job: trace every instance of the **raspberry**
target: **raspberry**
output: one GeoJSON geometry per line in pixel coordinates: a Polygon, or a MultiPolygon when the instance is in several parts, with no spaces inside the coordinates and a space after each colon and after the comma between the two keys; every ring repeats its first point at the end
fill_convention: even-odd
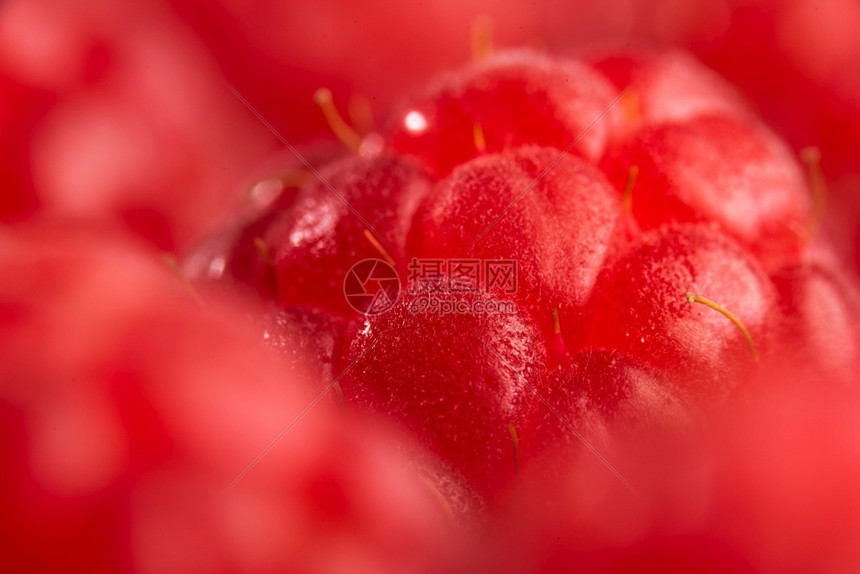
{"type": "MultiPolygon", "coordinates": [[[[729,85],[681,52],[629,51],[593,53],[575,61],[524,52],[496,55],[441,79],[402,105],[390,118],[381,152],[349,136],[358,157],[330,162],[319,170],[355,211],[336,203],[325,183],[312,182],[288,191],[229,237],[226,273],[280,307],[270,331],[288,356],[295,337],[314,355],[310,376],[320,389],[335,388],[347,414],[366,410],[392,419],[442,462],[459,494],[443,493],[442,500],[481,498],[469,504],[504,520],[497,570],[563,569],[579,559],[584,568],[686,568],[704,562],[716,569],[739,569],[758,559],[745,536],[725,536],[725,526],[739,522],[730,512],[713,512],[701,528],[661,507],[682,508],[686,494],[695,505],[710,495],[682,485],[697,478],[695,454],[674,484],[680,494],[668,496],[655,482],[667,463],[644,464],[637,446],[658,444],[657,450],[736,412],[745,399],[808,388],[814,375],[845,383],[858,358],[853,280],[811,261],[825,239],[815,236],[821,223],[810,196],[822,192],[817,171],[808,186],[796,160],[729,85]],[[452,278],[424,291],[409,282],[422,259],[446,264],[450,276],[458,261],[516,260],[519,275],[516,292],[503,293],[511,307],[496,306],[502,294],[486,284],[459,292],[452,278]],[[357,317],[336,295],[338,285],[369,286],[348,269],[367,257],[386,260],[400,273],[402,293],[396,304],[383,313],[357,317]],[[521,541],[536,562],[520,564],[511,556],[511,539],[521,541]],[[646,499],[630,516],[629,498],[642,484],[646,499]]],[[[720,471],[714,478],[734,501],[741,491],[720,471]]],[[[709,436],[700,445],[724,444],[709,436]]],[[[744,477],[757,489],[759,477],[744,477]]]]}
{"type": "MultiPolygon", "coordinates": [[[[316,358],[313,377],[321,390],[335,380],[348,409],[357,406],[391,416],[466,478],[495,507],[509,495],[523,457],[532,471],[558,452],[553,443],[577,444],[564,432],[582,425],[605,446],[627,428],[675,428],[743,393],[758,372],[785,357],[792,331],[779,309],[794,309],[802,299],[803,286],[776,289],[767,271],[804,267],[813,228],[809,191],[795,160],[724,81],[679,52],[652,52],[591,55],[585,62],[522,52],[499,54],[440,80],[394,113],[383,151],[374,156],[359,142],[350,143],[360,156],[330,162],[318,171],[323,179],[288,189],[247,223],[220,239],[224,273],[283,308],[272,333],[283,342],[304,337],[316,358]],[[483,285],[466,293],[413,292],[406,276],[421,259],[439,262],[513,260],[519,269],[516,293],[501,293],[483,285]],[[387,260],[400,274],[404,295],[388,312],[363,317],[348,308],[340,292],[346,278],[364,288],[347,270],[367,257],[387,260]],[[503,294],[513,306],[506,313],[493,306],[503,294]],[[629,78],[639,83],[613,106],[629,78]]],[[[849,363],[856,351],[846,343],[839,347],[849,363]]],[[[204,269],[218,258],[202,258],[204,269]]]]}

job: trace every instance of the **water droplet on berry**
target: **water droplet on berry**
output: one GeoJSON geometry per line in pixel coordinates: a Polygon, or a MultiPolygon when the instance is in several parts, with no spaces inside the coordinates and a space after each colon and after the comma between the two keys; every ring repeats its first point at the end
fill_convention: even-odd
{"type": "Polygon", "coordinates": [[[404,121],[404,125],[407,130],[413,134],[416,135],[423,133],[428,127],[428,123],[424,115],[417,111],[413,110],[406,114],[404,121]]]}

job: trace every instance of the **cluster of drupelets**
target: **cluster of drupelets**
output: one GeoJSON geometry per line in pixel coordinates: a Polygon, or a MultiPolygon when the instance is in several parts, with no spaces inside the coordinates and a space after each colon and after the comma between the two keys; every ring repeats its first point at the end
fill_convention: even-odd
{"type": "MultiPolygon", "coordinates": [[[[228,230],[208,239],[188,261],[189,274],[201,281],[243,286],[268,304],[272,318],[266,335],[311,370],[320,390],[330,390],[346,408],[368,409],[394,418],[464,478],[491,507],[506,502],[520,475],[560,458],[607,449],[614,434],[645,428],[681,429],[766,381],[801,372],[836,383],[847,381],[857,360],[858,297],[852,278],[843,274],[818,228],[824,191],[816,150],[793,154],[725,81],[683,53],[597,51],[567,59],[529,52],[497,53],[433,83],[403,103],[380,132],[352,127],[336,113],[328,91],[318,92],[318,102],[348,151],[323,149],[258,185],[263,199],[228,230]],[[406,289],[416,261],[517,261],[515,313],[415,313],[415,299],[432,296],[406,289]],[[375,257],[396,268],[404,286],[398,302],[385,313],[366,316],[353,310],[344,296],[344,278],[355,263],[375,257]]],[[[487,302],[500,295],[481,288],[457,297],[487,302]]]]}

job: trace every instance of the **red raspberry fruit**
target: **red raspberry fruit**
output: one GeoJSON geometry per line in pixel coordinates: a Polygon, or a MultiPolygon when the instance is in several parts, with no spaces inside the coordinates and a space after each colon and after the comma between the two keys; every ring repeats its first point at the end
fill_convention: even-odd
{"type": "Polygon", "coordinates": [[[810,221],[808,190],[796,161],[723,82],[685,56],[675,52],[593,58],[590,64],[522,52],[497,55],[441,80],[396,112],[382,152],[372,156],[359,144],[359,155],[320,167],[321,179],[291,189],[221,242],[225,272],[281,306],[279,346],[310,348],[316,355],[315,378],[331,376],[316,382],[325,389],[337,378],[345,403],[389,415],[462,475],[497,509],[518,473],[520,454],[534,467],[571,451],[567,423],[607,445],[631,428],[675,428],[719,407],[754,377],[758,358],[784,357],[778,294],[765,270],[804,265],[810,221]],[[519,270],[514,313],[493,306],[502,297],[484,284],[472,292],[413,293],[405,289],[401,300],[385,313],[360,318],[348,309],[341,290],[351,266],[366,258],[390,258],[407,288],[406,266],[413,259],[516,260],[519,270]],[[639,80],[636,115],[624,123],[623,109],[634,91],[612,105],[628,76],[639,80]],[[610,189],[627,182],[634,165],[640,175],[623,195],[610,189]]]}

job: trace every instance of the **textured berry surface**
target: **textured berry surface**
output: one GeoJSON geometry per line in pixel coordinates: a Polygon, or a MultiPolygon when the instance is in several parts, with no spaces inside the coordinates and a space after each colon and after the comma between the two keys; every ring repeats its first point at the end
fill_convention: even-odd
{"type": "MultiPolygon", "coordinates": [[[[532,322],[516,315],[432,314],[413,313],[426,296],[417,295],[404,298],[398,306],[377,318],[360,321],[354,328],[354,334],[340,366],[352,365],[342,384],[346,399],[392,415],[418,435],[427,446],[453,464],[486,495],[495,495],[512,481],[515,470],[514,447],[508,426],[519,428],[536,400],[528,384],[546,365],[546,355],[540,334],[532,322]]],[[[474,295],[473,300],[488,300],[483,295],[474,295]]]]}
{"type": "Polygon", "coordinates": [[[703,393],[713,398],[725,396],[755,364],[753,353],[739,328],[720,312],[689,300],[688,294],[698,295],[715,302],[742,318],[758,355],[767,350],[769,331],[777,320],[774,288],[758,263],[740,247],[722,234],[703,226],[683,226],[662,229],[642,236],[612,265],[596,288],[587,343],[620,350],[649,363],[686,382],[685,393],[696,395],[703,393]]]}
{"type": "Polygon", "coordinates": [[[563,155],[555,148],[522,147],[502,154],[489,154],[463,164],[429,194],[416,213],[410,244],[412,255],[421,257],[454,258],[513,259],[519,262],[519,279],[517,299],[524,307],[536,310],[548,321],[551,308],[564,304],[579,308],[586,303],[614,238],[621,209],[617,196],[602,174],[586,161],[574,156],[563,155]]]}
{"type": "Polygon", "coordinates": [[[206,277],[214,262],[218,262],[216,280],[226,276],[285,305],[312,305],[323,306],[346,315],[353,313],[343,295],[343,281],[350,267],[362,259],[387,257],[403,272],[406,268],[406,238],[416,208],[431,186],[425,169],[408,160],[388,155],[369,159],[349,157],[328,166],[308,186],[283,188],[270,207],[240,229],[227,231],[225,236],[217,237],[194,258],[191,274],[206,277]]]}

